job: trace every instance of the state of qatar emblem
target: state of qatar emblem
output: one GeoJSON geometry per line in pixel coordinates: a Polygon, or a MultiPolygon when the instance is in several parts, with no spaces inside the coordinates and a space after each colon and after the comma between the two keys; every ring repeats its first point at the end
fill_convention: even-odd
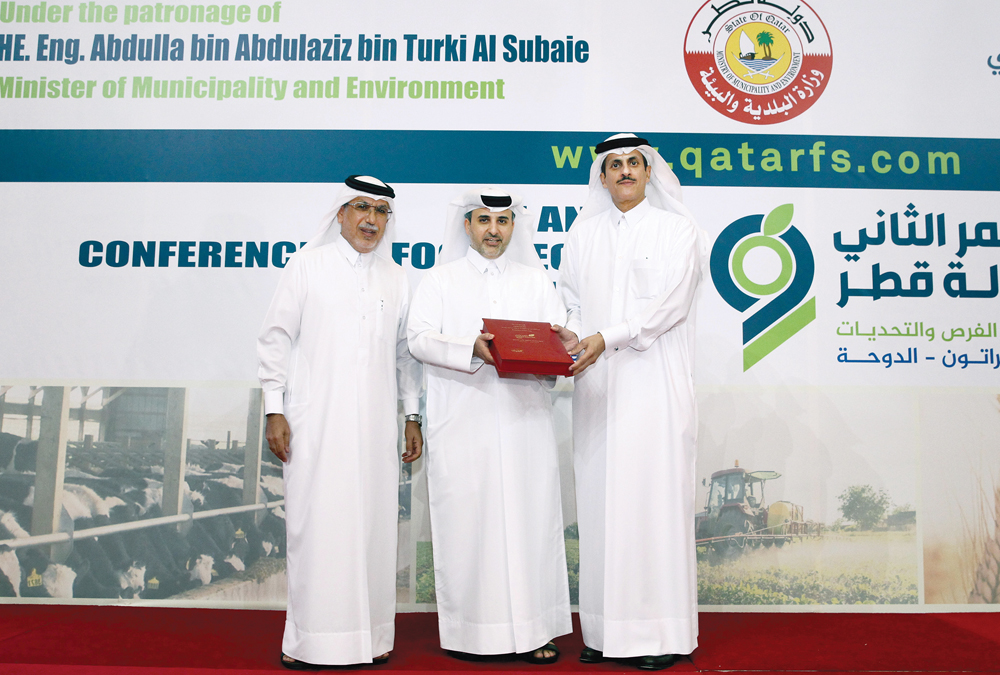
{"type": "Polygon", "coordinates": [[[709,0],[697,12],[690,23],[685,40],[685,63],[690,80],[709,105],[731,119],[750,124],[775,124],[798,116],[812,106],[827,88],[832,68],[832,47],[824,23],[810,6],[802,2],[770,2],[766,0],[730,0],[721,3],[709,0]]]}

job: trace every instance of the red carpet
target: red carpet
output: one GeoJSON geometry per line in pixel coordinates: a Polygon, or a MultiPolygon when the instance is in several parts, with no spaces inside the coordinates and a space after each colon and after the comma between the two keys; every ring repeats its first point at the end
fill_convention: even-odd
{"type": "MultiPolygon", "coordinates": [[[[6,605],[0,611],[0,674],[159,675],[287,672],[278,663],[284,613],[272,611],[6,605]]],[[[666,672],[676,672],[1000,672],[1000,614],[758,614],[701,613],[700,648],[666,672]]],[[[619,663],[583,665],[576,660],[583,643],[579,632],[556,640],[564,656],[553,666],[532,666],[522,662],[468,663],[448,658],[438,647],[435,614],[401,614],[397,616],[396,648],[388,665],[364,669],[383,672],[406,671],[462,673],[483,672],[582,673],[641,672],[619,663]]]]}

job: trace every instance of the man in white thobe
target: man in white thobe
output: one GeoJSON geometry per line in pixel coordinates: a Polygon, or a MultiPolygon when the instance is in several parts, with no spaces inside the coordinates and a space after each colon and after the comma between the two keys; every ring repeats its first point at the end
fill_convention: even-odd
{"type": "Polygon", "coordinates": [[[570,353],[580,355],[574,367],[573,432],[580,552],[580,615],[585,646],[581,661],[636,657],[635,666],[652,670],[668,667],[679,654],[689,654],[697,645],[697,594],[694,537],[696,417],[693,371],[693,303],[707,247],[706,238],[680,200],[679,183],[658,153],[644,140],[630,134],[614,136],[598,146],[591,173],[590,196],[567,238],[562,258],[560,292],[569,312],[568,330],[585,337],[570,353]]]}
{"type": "Polygon", "coordinates": [[[426,274],[414,295],[407,331],[411,353],[426,365],[428,438],[427,471],[440,642],[456,658],[516,653],[532,663],[553,663],[559,654],[550,639],[572,632],[563,532],[557,447],[552,424],[550,390],[556,378],[531,375],[499,377],[487,346],[493,335],[481,333],[484,317],[563,324],[567,314],[531,243],[535,222],[518,198],[494,188],[467,193],[451,203],[441,255],[443,263],[426,274]]]}
{"type": "Polygon", "coordinates": [[[406,415],[404,463],[419,457],[422,447],[418,410],[422,372],[407,350],[405,332],[410,290],[404,271],[381,252],[380,243],[390,240],[394,191],[380,180],[367,176],[351,176],[344,183],[323,230],[287,262],[258,338],[259,376],[263,390],[269,448],[284,464],[288,603],[282,647],[282,664],[289,668],[386,662],[394,640],[399,458],[398,453],[397,397],[402,400],[406,415]]]}

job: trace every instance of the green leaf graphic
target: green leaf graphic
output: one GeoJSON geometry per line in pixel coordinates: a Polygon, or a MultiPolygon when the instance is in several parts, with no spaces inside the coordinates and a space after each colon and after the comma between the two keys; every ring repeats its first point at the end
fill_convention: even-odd
{"type": "Polygon", "coordinates": [[[776,236],[782,234],[790,225],[792,220],[794,209],[793,204],[787,204],[776,207],[768,214],[765,220],[763,228],[763,234],[771,236],[776,236]]]}

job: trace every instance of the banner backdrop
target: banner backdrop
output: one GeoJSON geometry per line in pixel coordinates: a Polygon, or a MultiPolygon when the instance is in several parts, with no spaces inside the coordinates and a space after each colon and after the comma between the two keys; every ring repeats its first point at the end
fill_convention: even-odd
{"type": "MultiPolygon", "coordinates": [[[[595,145],[612,133],[629,130],[650,139],[681,179],[686,203],[715,242],[698,304],[699,488],[699,597],[701,606],[737,610],[755,606],[888,611],[997,610],[1000,462],[999,139],[991,112],[1000,102],[999,9],[979,3],[712,1],[496,3],[298,0],[232,5],[0,1],[0,277],[7,323],[0,340],[0,591],[9,601],[138,602],[208,606],[279,607],[284,603],[284,527],[280,470],[263,445],[254,340],[282,267],[319,227],[338,183],[351,173],[378,175],[397,188],[398,229],[391,253],[415,287],[436,261],[448,201],[472,185],[493,183],[519,193],[541,216],[533,242],[556,283],[564,241],[582,206],[595,145]]],[[[422,460],[401,470],[397,590],[401,611],[434,609],[433,563],[422,460]]],[[[567,554],[574,603],[578,564],[571,428],[571,380],[553,391],[560,447],[567,554]]]]}

